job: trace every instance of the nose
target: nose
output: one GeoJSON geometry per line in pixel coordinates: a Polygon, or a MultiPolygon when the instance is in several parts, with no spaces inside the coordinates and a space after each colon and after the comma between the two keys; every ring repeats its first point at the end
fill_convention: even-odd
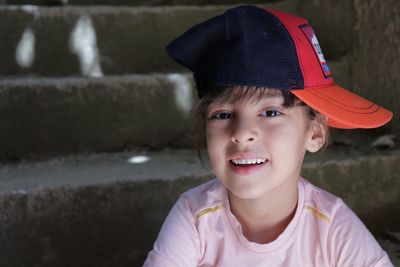
{"type": "Polygon", "coordinates": [[[236,144],[244,144],[253,142],[257,140],[258,136],[258,132],[254,123],[248,120],[240,119],[236,119],[236,121],[232,126],[232,128],[231,141],[236,144]]]}

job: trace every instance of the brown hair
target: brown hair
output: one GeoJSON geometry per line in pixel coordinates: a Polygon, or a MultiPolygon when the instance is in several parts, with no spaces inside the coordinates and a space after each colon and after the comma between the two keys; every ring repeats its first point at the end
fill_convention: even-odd
{"type": "Polygon", "coordinates": [[[329,133],[326,118],[303,102],[287,90],[281,90],[264,87],[244,86],[233,86],[231,87],[223,87],[212,90],[202,97],[198,103],[192,109],[193,135],[194,144],[201,162],[204,163],[202,152],[205,147],[206,149],[206,113],[209,107],[214,103],[230,103],[230,104],[251,102],[256,103],[260,101],[263,97],[267,95],[271,96],[282,95],[284,99],[283,106],[287,108],[297,105],[305,106],[308,111],[307,113],[310,120],[319,119],[324,128],[326,135],[324,146],[326,148],[329,133]]]}

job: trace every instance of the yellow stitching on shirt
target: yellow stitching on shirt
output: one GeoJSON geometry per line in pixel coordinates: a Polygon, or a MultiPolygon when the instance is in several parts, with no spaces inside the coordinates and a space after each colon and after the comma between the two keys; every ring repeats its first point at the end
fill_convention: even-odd
{"type": "Polygon", "coordinates": [[[198,221],[199,219],[199,218],[208,213],[217,211],[218,210],[224,207],[222,206],[224,205],[219,205],[211,208],[207,208],[203,210],[198,213],[197,213],[196,217],[198,221]]]}
{"type": "Polygon", "coordinates": [[[327,221],[325,222],[331,223],[331,219],[326,215],[319,211],[313,207],[311,206],[305,205],[304,208],[305,209],[310,211],[316,216],[322,220],[327,221]]]}

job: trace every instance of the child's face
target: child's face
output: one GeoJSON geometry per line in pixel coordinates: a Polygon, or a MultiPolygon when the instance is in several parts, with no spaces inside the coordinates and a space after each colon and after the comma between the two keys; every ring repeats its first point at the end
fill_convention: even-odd
{"type": "Polygon", "coordinates": [[[212,168],[217,176],[230,192],[243,199],[252,199],[264,196],[289,180],[293,182],[298,180],[304,156],[307,150],[314,152],[320,148],[317,144],[321,141],[316,139],[313,125],[314,121],[310,121],[305,107],[299,105],[287,108],[283,107],[284,98],[280,95],[266,96],[258,102],[232,103],[234,104],[214,103],[208,109],[206,115],[206,135],[208,152],[212,168]]]}

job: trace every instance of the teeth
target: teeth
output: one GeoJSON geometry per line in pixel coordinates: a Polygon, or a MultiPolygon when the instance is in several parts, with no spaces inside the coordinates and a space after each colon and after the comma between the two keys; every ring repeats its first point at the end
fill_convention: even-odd
{"type": "Polygon", "coordinates": [[[263,163],[267,160],[265,159],[257,158],[259,159],[238,159],[230,160],[236,165],[243,165],[258,164],[263,163]]]}

